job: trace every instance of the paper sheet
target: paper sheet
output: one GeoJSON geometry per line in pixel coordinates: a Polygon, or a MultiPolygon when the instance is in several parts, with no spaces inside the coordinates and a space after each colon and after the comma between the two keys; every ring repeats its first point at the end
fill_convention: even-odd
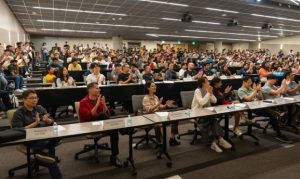
{"type": "Polygon", "coordinates": [[[161,117],[167,117],[169,114],[169,112],[155,112],[155,114],[161,117]]]}

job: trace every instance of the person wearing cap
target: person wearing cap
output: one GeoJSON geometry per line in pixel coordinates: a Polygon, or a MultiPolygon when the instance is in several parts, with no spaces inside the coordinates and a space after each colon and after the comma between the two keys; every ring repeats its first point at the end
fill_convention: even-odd
{"type": "Polygon", "coordinates": [[[79,63],[79,59],[78,59],[75,57],[73,57],[71,62],[68,66],[68,71],[82,71],[82,68],[80,64],[79,63]]]}
{"type": "Polygon", "coordinates": [[[23,84],[23,78],[19,73],[19,68],[17,64],[17,60],[11,60],[11,62],[9,66],[8,66],[6,78],[8,80],[13,80],[15,83],[15,90],[18,92],[22,92],[23,84]]]}
{"type": "Polygon", "coordinates": [[[100,67],[97,63],[92,63],[90,66],[91,71],[92,73],[88,75],[86,79],[88,85],[89,84],[93,82],[98,83],[98,85],[104,85],[106,79],[104,75],[100,73],[101,68],[100,67]]]}

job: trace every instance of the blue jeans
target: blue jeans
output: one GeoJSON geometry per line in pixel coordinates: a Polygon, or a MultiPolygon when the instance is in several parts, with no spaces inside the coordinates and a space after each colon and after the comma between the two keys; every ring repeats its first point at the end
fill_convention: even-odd
{"type": "MultiPolygon", "coordinates": [[[[36,152],[41,151],[45,149],[47,149],[49,151],[49,155],[54,158],[55,158],[55,144],[59,141],[55,140],[46,140],[48,141],[43,141],[35,142],[31,144],[30,143],[30,148],[31,148],[36,152]]],[[[48,168],[50,174],[52,179],[61,179],[62,177],[62,175],[59,168],[58,167],[56,163],[49,165],[48,168]]]]}
{"type": "Polygon", "coordinates": [[[9,80],[13,80],[15,83],[15,89],[22,89],[23,85],[23,77],[20,75],[16,75],[18,76],[6,76],[6,79],[9,80]]]}

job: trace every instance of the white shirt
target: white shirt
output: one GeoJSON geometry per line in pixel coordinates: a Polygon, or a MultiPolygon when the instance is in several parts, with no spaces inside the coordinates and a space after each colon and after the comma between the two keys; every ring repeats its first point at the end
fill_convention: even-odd
{"type": "Polygon", "coordinates": [[[105,84],[105,77],[104,75],[100,73],[98,75],[94,75],[93,73],[91,74],[89,74],[86,79],[88,85],[89,84],[93,82],[99,83],[97,84],[99,85],[105,84]]]}
{"type": "Polygon", "coordinates": [[[195,91],[191,107],[191,109],[195,109],[200,108],[212,106],[211,105],[212,102],[213,104],[217,102],[217,101],[216,97],[212,94],[206,93],[205,97],[204,95],[203,97],[202,94],[199,88],[198,87],[195,91]]]}
{"type": "Polygon", "coordinates": [[[185,73],[186,69],[180,69],[179,72],[179,77],[180,79],[184,78],[184,71],[185,73]]]}

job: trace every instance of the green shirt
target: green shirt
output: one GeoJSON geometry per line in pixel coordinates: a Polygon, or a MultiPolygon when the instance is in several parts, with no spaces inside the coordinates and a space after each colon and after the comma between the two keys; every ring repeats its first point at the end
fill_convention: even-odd
{"type": "Polygon", "coordinates": [[[251,88],[246,89],[242,87],[238,89],[238,96],[241,101],[245,101],[244,100],[245,97],[250,95],[254,90],[251,88]]]}
{"type": "Polygon", "coordinates": [[[8,76],[13,76],[13,72],[15,74],[18,74],[18,70],[17,67],[11,64],[8,66],[8,76]]]}

